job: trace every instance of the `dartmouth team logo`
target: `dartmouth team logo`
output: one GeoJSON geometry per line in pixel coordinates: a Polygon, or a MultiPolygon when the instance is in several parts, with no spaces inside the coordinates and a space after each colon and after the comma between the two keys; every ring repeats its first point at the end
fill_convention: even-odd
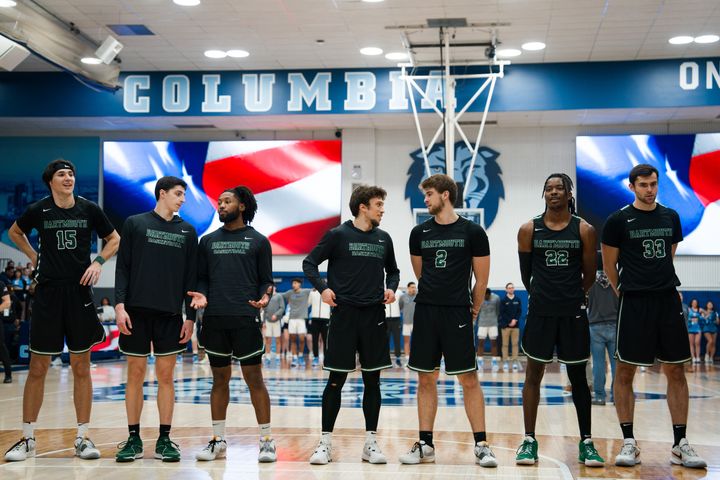
{"type": "MultiPolygon", "coordinates": [[[[500,153],[488,147],[480,146],[478,152],[473,172],[469,180],[470,184],[463,208],[482,208],[484,212],[484,228],[490,227],[497,216],[500,200],[505,198],[504,186],[501,177],[502,171],[497,162],[500,153]]],[[[422,191],[418,187],[426,176],[422,151],[418,149],[411,153],[412,164],[408,170],[408,181],[406,185],[405,198],[410,199],[410,208],[425,208],[422,191]]],[[[472,157],[472,151],[468,149],[464,142],[456,142],[455,147],[455,166],[453,176],[455,180],[464,184],[472,157]]],[[[431,174],[445,173],[445,144],[437,144],[428,154],[431,174]]]]}

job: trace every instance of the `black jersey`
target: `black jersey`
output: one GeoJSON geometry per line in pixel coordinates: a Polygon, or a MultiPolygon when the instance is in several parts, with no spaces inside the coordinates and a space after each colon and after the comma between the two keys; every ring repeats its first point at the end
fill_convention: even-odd
{"type": "Polygon", "coordinates": [[[319,293],[329,287],[337,295],[335,300],[338,305],[364,306],[382,303],[385,289],[396,290],[399,283],[399,270],[396,262],[392,240],[388,233],[378,228],[367,231],[360,230],[354,226],[352,221],[348,220],[339,226],[327,232],[318,244],[303,261],[303,272],[319,293]],[[318,267],[324,260],[329,260],[328,267],[327,284],[320,276],[318,267]]]}
{"type": "Polygon", "coordinates": [[[38,231],[39,239],[38,259],[36,269],[36,278],[39,283],[50,282],[62,283],[67,282],[78,283],[90,264],[92,234],[93,230],[102,238],[106,237],[114,231],[114,227],[98,205],[80,196],[75,196],[75,205],[70,208],[60,208],[55,204],[52,196],[48,196],[29,206],[17,222],[18,227],[27,235],[34,229],[38,231]]]}
{"type": "Polygon", "coordinates": [[[631,205],[626,206],[610,215],[606,221],[602,236],[602,243],[619,249],[618,269],[619,273],[618,289],[624,292],[641,291],[656,291],[674,288],[680,285],[674,269],[672,254],[672,246],[683,240],[681,222],[677,212],[658,203],[653,211],[640,210],[631,205]]]}
{"type": "Polygon", "coordinates": [[[583,245],[580,233],[581,218],[573,215],[566,227],[561,230],[552,230],[544,223],[544,215],[533,218],[532,252],[532,266],[529,290],[529,310],[538,315],[566,316],[575,314],[584,301],[584,294],[582,278],[582,255],[583,245]]]}
{"type": "Polygon", "coordinates": [[[123,227],[117,258],[115,281],[115,293],[116,303],[124,303],[126,307],[140,307],[175,314],[181,313],[184,299],[186,303],[186,312],[189,319],[195,319],[195,311],[189,306],[191,299],[185,292],[196,289],[197,256],[197,235],[193,226],[178,216],[174,216],[172,220],[167,221],[153,211],[128,217],[123,227]]]}
{"type": "Polygon", "coordinates": [[[468,306],[472,303],[470,289],[473,257],[489,256],[490,252],[487,234],[481,226],[461,216],[455,222],[448,225],[440,225],[432,218],[412,229],[409,242],[411,255],[422,257],[422,274],[419,280],[418,291],[415,302],[435,305],[468,306]]]}
{"type": "Polygon", "coordinates": [[[273,286],[272,267],[272,253],[270,243],[267,238],[250,226],[231,231],[222,227],[201,238],[198,254],[198,291],[206,295],[209,302],[204,315],[239,316],[256,316],[259,311],[247,302],[259,300],[273,286]]]}

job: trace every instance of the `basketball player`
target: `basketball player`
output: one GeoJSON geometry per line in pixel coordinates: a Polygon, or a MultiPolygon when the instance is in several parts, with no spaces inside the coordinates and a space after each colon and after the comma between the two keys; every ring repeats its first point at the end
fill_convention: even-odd
{"type": "Polygon", "coordinates": [[[67,343],[73,375],[73,396],[78,427],[74,448],[75,455],[83,459],[97,459],[101,454],[88,437],[88,432],[92,401],[92,383],[90,373],[90,349],[105,339],[104,329],[98,320],[92,294],[92,286],[98,281],[103,264],[118,251],[119,236],[99,206],[73,193],[75,184],[75,166],[69,161],[59,159],[49,163],[41,176],[50,191],[50,195],[29,206],[23,214],[10,228],[9,237],[30,260],[36,269],[36,285],[30,331],[30,364],[23,397],[23,437],[5,453],[5,461],[21,461],[34,456],[36,451],[34,429],[43,401],[45,377],[53,355],[60,355],[67,343]],[[94,231],[107,242],[100,254],[90,261],[92,235],[94,231]],[[39,252],[34,250],[27,237],[34,228],[39,234],[39,252]]]}
{"type": "Polygon", "coordinates": [[[209,461],[226,456],[225,423],[230,394],[229,383],[232,375],[231,358],[239,359],[243,377],[248,387],[260,430],[260,445],[259,462],[276,462],[275,442],[271,437],[270,412],[270,399],[262,377],[261,361],[264,350],[264,341],[258,316],[259,310],[267,305],[273,293],[272,252],[269,240],[250,226],[257,210],[257,203],[253,194],[247,187],[239,186],[222,192],[218,200],[218,215],[224,226],[203,237],[198,250],[198,291],[192,294],[201,308],[206,303],[201,340],[209,359],[213,375],[213,386],[210,397],[213,433],[213,437],[205,448],[195,456],[199,460],[209,461]]]}
{"type": "Polygon", "coordinates": [[[553,353],[557,352],[558,361],[565,364],[572,387],[572,396],[577,416],[581,439],[579,445],[578,461],[590,467],[603,467],[604,463],[594,446],[591,436],[591,397],[585,371],[590,354],[590,336],[584,296],[594,282],[596,267],[596,236],[594,228],[575,214],[575,202],[572,192],[572,180],[564,173],[553,173],[545,181],[542,191],[546,206],[545,212],[522,225],[518,234],[518,247],[522,280],[529,294],[529,308],[521,346],[528,359],[523,394],[523,406],[525,437],[516,454],[516,463],[520,465],[534,465],[538,460],[538,443],[535,437],[535,429],[540,393],[540,386],[545,370],[545,365],[553,361],[553,353]]]}
{"type": "Polygon", "coordinates": [[[195,290],[197,263],[197,237],[195,228],[176,214],[185,201],[186,183],[180,178],[168,176],[159,179],[155,186],[156,207],[152,211],[128,217],[123,227],[115,275],[116,316],[119,332],[119,350],[127,356],[127,381],[125,402],[128,420],[129,438],[122,443],[116,455],[116,462],[130,462],[143,457],[143,443],[140,436],[140,419],[143,406],[143,382],[145,378],[148,357],[151,353],[151,344],[156,358],[155,371],[158,383],[157,402],[160,422],[159,435],[155,447],[154,457],[165,462],[176,462],[180,460],[179,446],[169,439],[174,406],[174,370],[177,354],[183,352],[192,335],[196,304],[192,303],[186,292],[195,290]],[[182,312],[183,300],[186,308],[187,320],[183,320],[182,312]]]}
{"type": "Polygon", "coordinates": [[[419,282],[408,367],[418,372],[418,398],[419,439],[408,453],[401,455],[399,461],[404,464],[435,462],[435,452],[432,432],[437,409],[437,382],[441,360],[444,356],[447,375],[456,375],[462,387],[465,409],[473,431],[475,460],[482,467],[497,467],[497,461],[486,439],[484,397],[477,378],[473,325],[473,320],[478,314],[487,286],[490,263],[490,254],[487,236],[482,227],[458,215],[453,209],[458,193],[456,183],[448,175],[436,174],[424,180],[421,185],[429,212],[433,217],[412,229],[410,236],[410,254],[414,273],[419,282]],[[471,272],[476,277],[471,297],[470,284],[471,272]]]}
{"type": "Polygon", "coordinates": [[[332,460],[331,436],[341,404],[341,391],[348,374],[356,369],[356,354],[359,354],[364,386],[363,404],[366,432],[366,438],[361,459],[375,465],[388,462],[377,444],[376,433],[381,403],[380,370],[392,367],[386,330],[384,304],[392,303],[399,283],[399,271],[397,267],[392,240],[386,232],[378,228],[384,212],[385,190],[379,187],[361,185],[352,192],[349,204],[354,218],[329,231],[303,262],[303,272],[320,294],[324,302],[334,307],[330,317],[327,347],[323,365],[330,373],[322,398],[322,437],[310,460],[311,464],[326,464],[332,460]],[[318,267],[325,260],[329,260],[327,282],[320,277],[318,267]]]}
{"type": "Polygon", "coordinates": [[[635,195],[634,202],[608,216],[602,235],[603,266],[610,282],[620,295],[616,356],[617,360],[614,393],[615,406],[625,442],[615,461],[616,465],[633,466],[640,463],[640,451],[633,435],[634,393],[632,384],[637,366],[652,366],[656,359],[660,362],[667,381],[667,400],[673,424],[674,440],[670,459],[673,464],[694,468],[706,468],[706,463],[687,442],[686,435],[689,397],[683,364],[691,360],[689,342],[680,297],[676,289],[680,284],[674,270],[673,259],[677,245],[683,238],[680,219],[676,211],[657,203],[658,185],[658,170],[651,165],[639,164],[629,172],[629,188],[635,195]]]}

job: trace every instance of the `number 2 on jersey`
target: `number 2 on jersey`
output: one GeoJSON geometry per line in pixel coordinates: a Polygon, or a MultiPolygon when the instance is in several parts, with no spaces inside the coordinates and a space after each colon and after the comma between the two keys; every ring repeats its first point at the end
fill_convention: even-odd
{"type": "Polygon", "coordinates": [[[77,245],[76,236],[76,230],[57,230],[56,234],[58,242],[58,250],[69,249],[75,249],[77,245]]]}
{"type": "Polygon", "coordinates": [[[438,268],[445,268],[447,264],[446,260],[447,258],[447,251],[445,250],[437,250],[436,252],[435,263],[435,267],[438,268]]]}

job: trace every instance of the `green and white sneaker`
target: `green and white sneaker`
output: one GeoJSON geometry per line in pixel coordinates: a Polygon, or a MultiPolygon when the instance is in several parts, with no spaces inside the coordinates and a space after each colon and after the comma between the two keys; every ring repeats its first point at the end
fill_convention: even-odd
{"type": "Polygon", "coordinates": [[[537,440],[527,435],[523,440],[523,442],[517,450],[516,455],[516,464],[521,465],[534,465],[538,460],[538,444],[537,440]]]}
{"type": "Polygon", "coordinates": [[[132,462],[136,459],[139,459],[143,457],[143,443],[140,437],[131,435],[125,442],[121,442],[118,446],[119,450],[116,454],[116,462],[124,463],[127,462],[132,462]]]}
{"type": "Polygon", "coordinates": [[[589,438],[583,441],[580,441],[579,446],[579,451],[578,462],[590,467],[603,467],[605,463],[604,459],[599,454],[595,448],[592,440],[589,438]]]}
{"type": "Polygon", "coordinates": [[[179,445],[170,440],[169,436],[162,436],[158,438],[155,447],[155,451],[154,458],[160,459],[164,462],[180,462],[180,452],[179,445]]]}

